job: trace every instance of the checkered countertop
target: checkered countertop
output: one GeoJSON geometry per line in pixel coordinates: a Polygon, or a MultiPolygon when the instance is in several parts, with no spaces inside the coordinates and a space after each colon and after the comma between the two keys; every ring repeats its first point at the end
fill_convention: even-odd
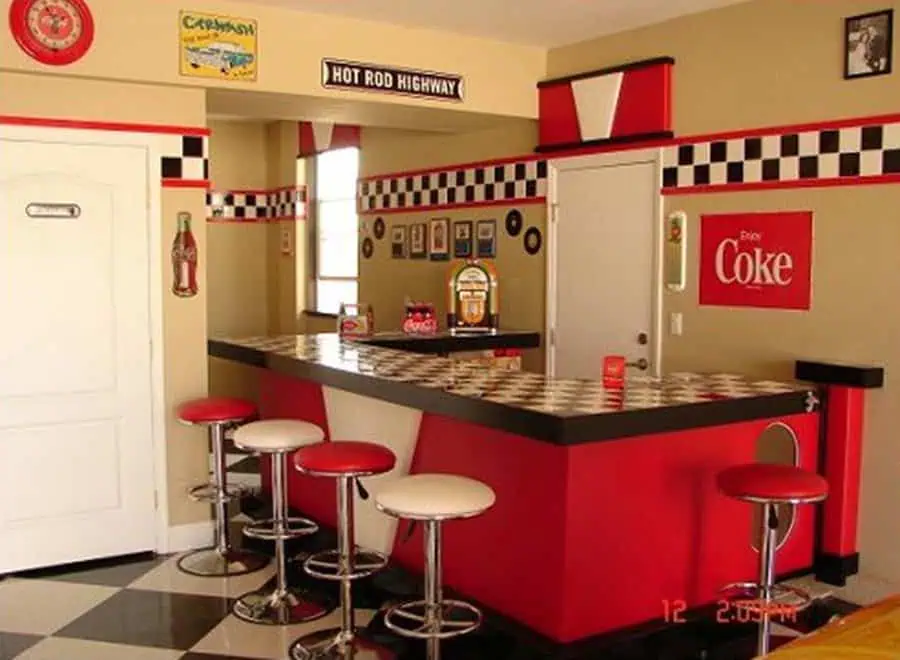
{"type": "Polygon", "coordinates": [[[631,378],[623,391],[606,389],[600,381],[549,378],[539,374],[487,368],[478,364],[340,340],[336,334],[292,335],[216,340],[223,344],[269,355],[285,357],[317,366],[388,382],[406,383],[475,400],[492,402],[509,408],[535,412],[552,417],[565,418],[601,415],[629,411],[659,409],[714,401],[743,399],[782,394],[810,392],[810,387],[803,384],[750,379],[736,374],[673,373],[659,379],[648,377],[631,378]]]}

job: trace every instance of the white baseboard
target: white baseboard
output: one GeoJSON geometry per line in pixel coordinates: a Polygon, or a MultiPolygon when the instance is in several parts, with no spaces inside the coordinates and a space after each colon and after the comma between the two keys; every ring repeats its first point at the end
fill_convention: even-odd
{"type": "Polygon", "coordinates": [[[166,553],[176,553],[211,546],[213,542],[213,526],[212,521],[204,521],[200,522],[169,527],[165,547],[160,550],[166,553]]]}

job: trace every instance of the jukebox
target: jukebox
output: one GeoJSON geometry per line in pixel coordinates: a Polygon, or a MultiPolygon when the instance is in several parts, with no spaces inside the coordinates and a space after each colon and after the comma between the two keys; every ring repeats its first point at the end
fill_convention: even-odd
{"type": "Polygon", "coordinates": [[[452,265],[448,282],[448,329],[453,333],[493,332],[499,325],[499,304],[496,272],[491,264],[477,260],[465,260],[456,262],[452,265]]]}

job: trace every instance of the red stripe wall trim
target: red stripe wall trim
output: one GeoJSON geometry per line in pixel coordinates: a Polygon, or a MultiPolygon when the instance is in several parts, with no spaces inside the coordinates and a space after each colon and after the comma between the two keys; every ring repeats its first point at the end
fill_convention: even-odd
{"type": "Polygon", "coordinates": [[[741,183],[665,188],[661,189],[661,193],[667,196],[735,192],[776,189],[799,188],[833,187],[853,185],[868,185],[900,183],[900,174],[887,174],[874,176],[852,176],[823,179],[801,179],[786,181],[776,181],[741,183]]]}
{"type": "Polygon", "coordinates": [[[165,125],[92,121],[0,115],[0,124],[27,126],[63,128],[128,132],[138,132],[164,134],[174,134],[208,136],[212,133],[209,128],[165,125]]]}
{"type": "Polygon", "coordinates": [[[161,182],[162,187],[167,188],[205,189],[208,189],[210,184],[208,180],[194,180],[172,179],[163,178],[161,182]]]}
{"type": "Polygon", "coordinates": [[[428,213],[435,211],[463,208],[490,207],[491,206],[518,206],[530,204],[546,204],[546,197],[534,197],[532,198],[508,199],[495,200],[476,202],[468,202],[438,205],[422,205],[418,207],[409,207],[369,210],[363,210],[358,208],[359,215],[381,215],[401,213],[428,213]]]}

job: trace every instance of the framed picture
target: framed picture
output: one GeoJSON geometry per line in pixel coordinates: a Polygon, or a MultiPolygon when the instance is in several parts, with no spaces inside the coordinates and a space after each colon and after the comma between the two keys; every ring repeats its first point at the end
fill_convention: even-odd
{"type": "Polygon", "coordinates": [[[450,242],[450,222],[448,218],[435,218],[430,220],[429,243],[429,256],[432,261],[448,260],[450,252],[449,244],[450,242]]]}
{"type": "Polygon", "coordinates": [[[460,221],[453,224],[453,252],[455,258],[467,258],[473,255],[473,221],[460,221]]]}
{"type": "Polygon", "coordinates": [[[424,223],[418,223],[410,226],[409,239],[409,257],[415,259],[422,259],[428,257],[427,230],[427,225],[424,223]]]}
{"type": "Polygon", "coordinates": [[[407,257],[407,228],[404,224],[403,226],[392,226],[391,231],[391,254],[393,259],[402,259],[407,257]]]}
{"type": "Polygon", "coordinates": [[[496,256],[496,220],[481,220],[476,223],[476,256],[479,258],[492,258],[496,256]]]}
{"type": "Polygon", "coordinates": [[[845,18],[845,55],[844,78],[851,79],[889,74],[892,67],[892,35],[893,10],[889,9],[845,18]]]}

